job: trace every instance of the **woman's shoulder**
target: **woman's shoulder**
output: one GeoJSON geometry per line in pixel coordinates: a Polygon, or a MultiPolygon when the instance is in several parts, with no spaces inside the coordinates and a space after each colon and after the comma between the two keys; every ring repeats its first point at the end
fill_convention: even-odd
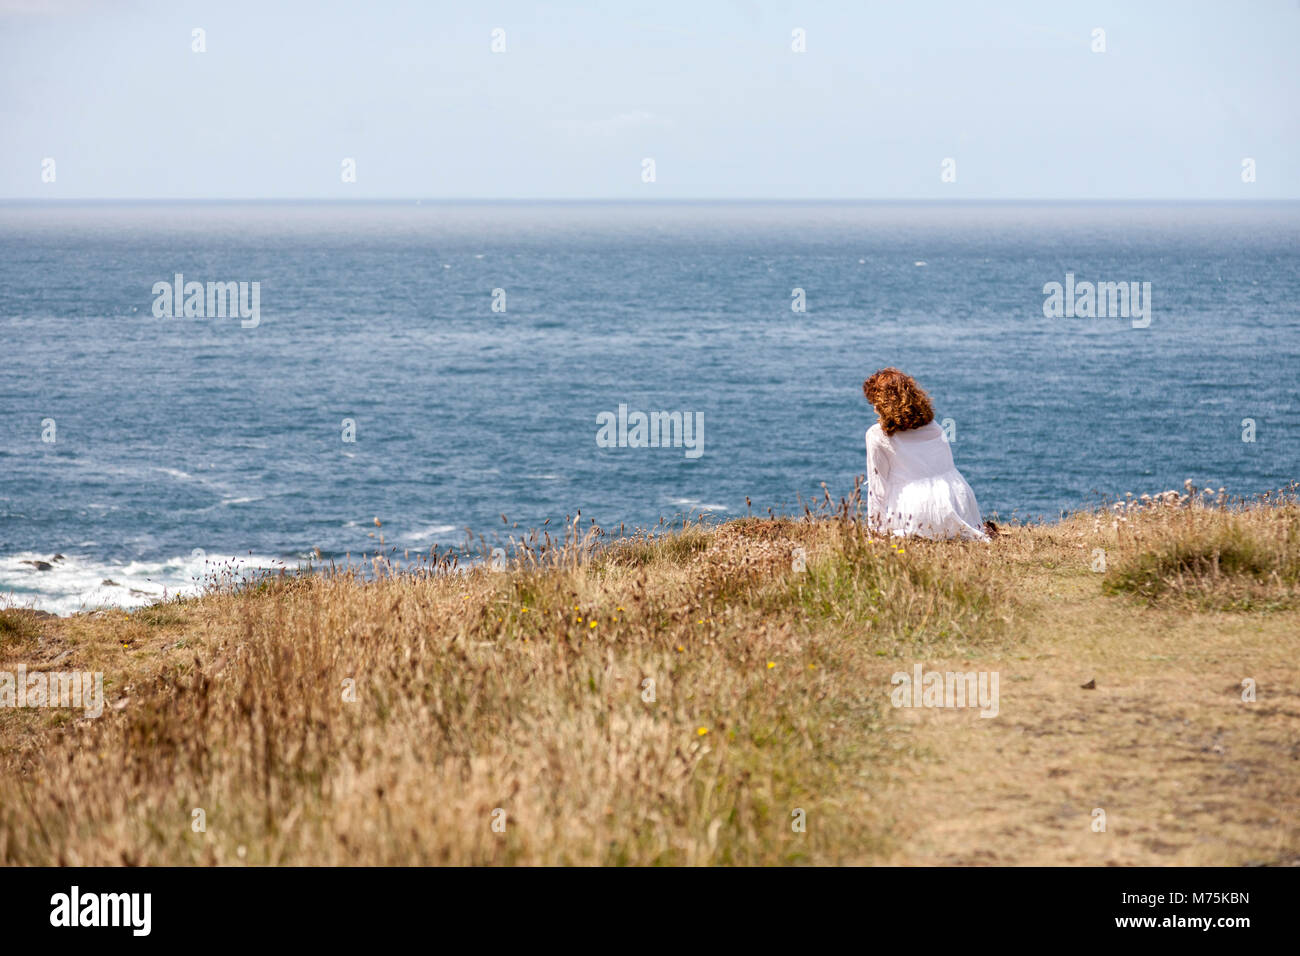
{"type": "Polygon", "coordinates": [[[927,438],[942,434],[942,428],[936,421],[932,420],[930,422],[912,429],[896,433],[901,436],[921,438],[927,438]]]}

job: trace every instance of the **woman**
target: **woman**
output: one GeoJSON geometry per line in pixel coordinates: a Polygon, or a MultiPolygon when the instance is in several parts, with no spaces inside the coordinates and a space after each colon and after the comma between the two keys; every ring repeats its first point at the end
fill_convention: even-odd
{"type": "Polygon", "coordinates": [[[866,433],[868,485],[868,523],[871,530],[896,535],[915,535],[928,538],[962,538],[985,541],[990,538],[981,527],[981,516],[973,491],[955,467],[950,447],[935,419],[929,398],[914,379],[892,366],[876,372],[864,382],[863,392],[880,419],[866,433]]]}

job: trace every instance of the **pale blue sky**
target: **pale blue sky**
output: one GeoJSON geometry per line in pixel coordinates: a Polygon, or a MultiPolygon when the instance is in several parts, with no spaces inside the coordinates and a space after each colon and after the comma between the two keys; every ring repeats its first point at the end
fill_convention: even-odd
{"type": "Polygon", "coordinates": [[[0,0],[0,197],[9,198],[1133,198],[1237,199],[1300,198],[1300,4],[1293,0],[1226,2],[744,2],[606,0],[588,3],[438,2],[154,2],[150,0],[0,0]],[[357,159],[357,183],[341,183],[342,158],[357,159]],[[791,30],[806,29],[807,53],[791,52],[791,30]],[[1256,159],[1257,183],[1241,182],[1244,157],[1256,159]],[[956,159],[957,182],[940,182],[941,162],[956,159]],[[194,27],[206,30],[206,54],[190,51],[194,27]],[[656,183],[640,181],[645,156],[656,160],[656,183]],[[507,51],[491,53],[491,30],[505,30],[507,51]],[[1091,52],[1093,28],[1106,30],[1106,53],[1091,52]],[[56,182],[40,181],[45,157],[56,159],[56,182]]]}

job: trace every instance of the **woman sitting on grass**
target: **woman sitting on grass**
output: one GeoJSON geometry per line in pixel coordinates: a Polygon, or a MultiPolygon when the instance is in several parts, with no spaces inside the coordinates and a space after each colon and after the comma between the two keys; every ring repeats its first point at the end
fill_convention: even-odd
{"type": "MultiPolygon", "coordinates": [[[[913,378],[890,366],[875,373],[863,383],[863,393],[876,410],[879,420],[866,433],[868,488],[868,525],[873,531],[900,536],[913,535],[928,538],[963,538],[987,541],[990,535],[981,529],[981,517],[974,493],[955,466],[950,447],[935,419],[929,398],[913,378]]],[[[990,522],[984,528],[996,535],[996,530],[990,522]]]]}

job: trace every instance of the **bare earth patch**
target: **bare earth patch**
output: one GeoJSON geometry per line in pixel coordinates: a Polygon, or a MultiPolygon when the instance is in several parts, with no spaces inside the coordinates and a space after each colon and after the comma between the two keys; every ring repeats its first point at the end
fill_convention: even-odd
{"type": "Polygon", "coordinates": [[[895,711],[924,757],[906,769],[894,801],[904,809],[895,834],[899,843],[886,862],[898,864],[1115,865],[1297,864],[1300,860],[1300,673],[1296,658],[1300,618],[1295,613],[1268,615],[1195,614],[1096,601],[1096,581],[1081,559],[1077,573],[1025,573],[1026,592],[1038,619],[1020,646],[975,661],[943,660],[926,664],[936,670],[1000,670],[1001,708],[998,717],[983,720],[973,712],[912,709],[895,711]],[[1242,702],[1244,678],[1256,681],[1256,702],[1242,702]],[[1106,832],[1093,831],[1094,810],[1105,811],[1106,832]]]}

